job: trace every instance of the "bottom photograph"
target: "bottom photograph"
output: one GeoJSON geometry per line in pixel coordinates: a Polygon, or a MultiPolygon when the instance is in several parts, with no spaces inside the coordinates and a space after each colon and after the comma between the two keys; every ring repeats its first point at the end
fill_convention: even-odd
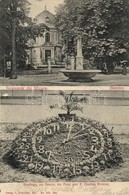
{"type": "Polygon", "coordinates": [[[0,108],[1,106],[0,118],[0,183],[27,182],[83,182],[129,182],[129,96],[129,91],[83,90],[85,91],[78,90],[72,91],[68,90],[64,91],[53,90],[35,91],[24,91],[10,90],[8,91],[0,90],[0,108]]]}

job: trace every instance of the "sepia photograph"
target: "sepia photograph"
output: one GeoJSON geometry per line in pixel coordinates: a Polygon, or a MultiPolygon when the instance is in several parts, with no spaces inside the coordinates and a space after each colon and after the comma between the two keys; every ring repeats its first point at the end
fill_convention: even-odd
{"type": "Polygon", "coordinates": [[[129,0],[0,0],[0,195],[110,195],[129,195],[129,189],[128,185],[129,181],[129,0]]]}
{"type": "Polygon", "coordinates": [[[0,85],[3,86],[129,86],[129,79],[128,75],[129,71],[129,4],[128,0],[77,0],[0,0],[0,85]]]}
{"type": "Polygon", "coordinates": [[[0,106],[1,110],[0,121],[0,183],[7,183],[44,182],[123,182],[129,182],[129,98],[129,91],[83,90],[78,90],[74,91],[70,90],[55,90],[33,91],[1,90],[0,93],[0,106]]]}

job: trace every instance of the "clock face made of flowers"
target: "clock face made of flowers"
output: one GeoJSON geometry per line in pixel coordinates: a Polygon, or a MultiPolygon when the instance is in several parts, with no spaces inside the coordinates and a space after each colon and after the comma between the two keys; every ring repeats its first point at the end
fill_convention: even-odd
{"type": "Polygon", "coordinates": [[[96,172],[102,170],[107,163],[113,163],[113,159],[116,159],[118,155],[116,151],[114,157],[114,139],[111,133],[104,125],[91,119],[87,119],[75,117],[75,119],[70,121],[63,119],[59,118],[54,118],[44,121],[34,123],[26,128],[16,139],[13,144],[12,149],[12,155],[14,159],[19,166],[28,170],[33,173],[38,173],[46,176],[53,177],[58,177],[62,178],[83,175],[92,175],[96,172]]]}

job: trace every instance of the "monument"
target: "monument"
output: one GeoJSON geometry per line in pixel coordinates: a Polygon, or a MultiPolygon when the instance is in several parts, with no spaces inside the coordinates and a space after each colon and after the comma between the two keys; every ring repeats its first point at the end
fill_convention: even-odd
{"type": "Polygon", "coordinates": [[[79,34],[77,38],[77,50],[76,63],[76,70],[83,70],[83,61],[82,48],[82,38],[80,34],[79,34]]]}
{"type": "Polygon", "coordinates": [[[74,64],[75,60],[73,56],[71,58],[71,69],[69,70],[63,70],[59,71],[62,72],[65,76],[69,78],[69,81],[92,81],[92,77],[95,77],[97,73],[101,72],[100,70],[90,69],[84,70],[83,66],[84,62],[83,64],[82,46],[82,36],[80,32],[77,37],[77,49],[76,64],[74,64]]]}

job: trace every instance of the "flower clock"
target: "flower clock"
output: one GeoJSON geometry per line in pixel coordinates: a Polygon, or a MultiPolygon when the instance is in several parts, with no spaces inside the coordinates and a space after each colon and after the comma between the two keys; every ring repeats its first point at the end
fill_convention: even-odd
{"type": "Polygon", "coordinates": [[[18,167],[29,171],[32,173],[36,173],[41,174],[48,177],[57,177],[62,178],[69,177],[93,175],[97,172],[101,171],[107,167],[109,168],[122,162],[122,158],[119,149],[118,144],[116,143],[112,134],[105,125],[101,123],[91,119],[85,118],[81,118],[77,117],[67,120],[63,118],[58,117],[49,119],[45,121],[36,122],[32,124],[25,128],[21,134],[16,138],[12,144],[12,148],[10,154],[10,158],[13,159],[13,163],[18,167]]]}

